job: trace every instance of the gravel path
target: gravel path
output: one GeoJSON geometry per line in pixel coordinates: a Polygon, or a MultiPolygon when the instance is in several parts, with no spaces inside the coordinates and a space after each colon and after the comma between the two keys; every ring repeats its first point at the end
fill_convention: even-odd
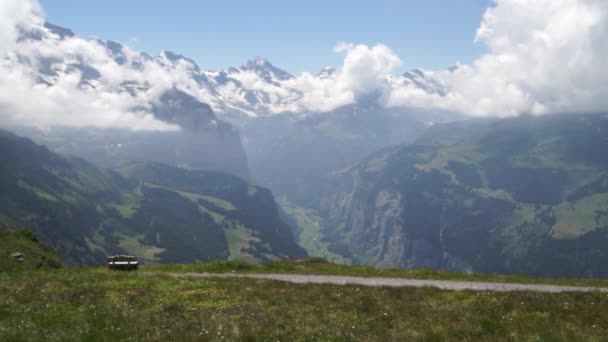
{"type": "Polygon", "coordinates": [[[249,274],[227,273],[218,274],[210,273],[169,273],[173,277],[202,278],[244,278],[281,281],[299,284],[321,284],[350,285],[400,287],[432,287],[447,290],[463,291],[463,290],[486,291],[502,292],[519,291],[528,291],[552,293],[567,292],[592,292],[597,291],[608,293],[608,288],[531,284],[502,283],[435,280],[426,280],[395,278],[372,278],[341,276],[309,275],[285,274],[249,274]]]}

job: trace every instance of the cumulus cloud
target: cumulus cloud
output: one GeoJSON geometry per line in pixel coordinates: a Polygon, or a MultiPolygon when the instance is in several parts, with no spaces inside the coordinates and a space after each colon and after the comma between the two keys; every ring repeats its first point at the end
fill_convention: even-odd
{"type": "Polygon", "coordinates": [[[269,81],[254,70],[244,69],[202,73],[191,60],[167,53],[152,57],[114,43],[76,37],[61,37],[44,28],[40,6],[36,0],[3,0],[0,4],[0,123],[27,123],[41,126],[62,125],[161,130],[177,128],[155,119],[149,111],[167,89],[178,88],[206,103],[218,111],[238,111],[252,115],[288,112],[326,112],[374,95],[381,105],[463,113],[476,116],[510,116],[522,113],[585,112],[605,111],[608,105],[608,2],[604,0],[497,0],[484,14],[475,38],[477,42],[488,47],[489,51],[470,64],[458,65],[456,69],[420,72],[412,78],[390,74],[403,62],[388,46],[339,43],[333,51],[344,55],[343,63],[336,70],[320,76],[306,72],[296,77],[269,81]],[[44,39],[18,39],[20,31],[42,31],[44,39]]]}
{"type": "Polygon", "coordinates": [[[298,103],[303,107],[313,111],[328,111],[341,106],[354,103],[360,96],[378,92],[385,93],[387,89],[386,75],[402,63],[399,57],[387,46],[380,44],[371,47],[366,45],[347,43],[340,43],[333,50],[338,53],[344,53],[345,57],[342,66],[329,77],[318,77],[306,72],[294,79],[287,81],[287,85],[298,90],[302,95],[298,103]]]}
{"type": "Polygon", "coordinates": [[[33,23],[39,20],[39,13],[41,12],[39,4],[35,1],[3,0],[0,4],[0,55],[4,55],[13,48],[16,43],[19,28],[27,28],[33,23]]]}
{"type": "Polygon", "coordinates": [[[327,111],[356,102],[359,96],[374,92],[381,95],[380,103],[389,107],[402,107],[454,112],[475,116],[511,116],[523,113],[538,114],[561,112],[592,112],[605,111],[608,106],[608,13],[608,1],[602,0],[496,0],[493,6],[487,9],[482,19],[475,38],[477,43],[487,45],[488,51],[470,64],[458,65],[455,69],[423,72],[426,80],[433,87],[424,87],[396,76],[389,75],[401,62],[399,57],[385,45],[370,46],[341,43],[334,50],[345,54],[343,65],[330,77],[317,77],[305,72],[287,84],[302,94],[298,103],[300,107],[315,111],[327,111]]]}
{"type": "Polygon", "coordinates": [[[497,0],[494,5],[485,12],[475,40],[486,45],[490,51],[469,65],[462,65],[454,71],[436,72],[432,77],[445,88],[445,95],[423,92],[412,87],[396,87],[392,90],[387,103],[391,106],[409,106],[456,111],[477,116],[510,116],[522,113],[542,114],[556,112],[588,112],[605,111],[608,104],[608,3],[603,0],[541,0],[531,1],[509,0],[497,0]]]}
{"type": "Polygon", "coordinates": [[[142,70],[122,67],[109,55],[108,51],[95,40],[87,40],[74,37],[61,37],[52,33],[43,26],[44,22],[38,2],[33,0],[3,0],[0,4],[0,123],[5,125],[20,124],[48,127],[58,125],[82,127],[89,126],[108,128],[126,128],[136,130],[177,130],[177,127],[155,119],[151,113],[146,110],[152,99],[157,98],[162,90],[170,87],[173,82],[162,79],[162,74],[146,70],[146,66],[142,66],[142,70]],[[126,80],[144,83],[143,74],[155,78],[147,92],[143,92],[137,97],[118,87],[126,80]],[[92,67],[88,70],[101,74],[97,79],[87,79],[82,66],[92,67]],[[25,39],[21,36],[27,32],[45,35],[45,39],[25,39]],[[46,76],[41,78],[40,69],[48,68],[46,76]],[[77,67],[65,68],[70,65],[77,67]]]}
{"type": "Polygon", "coordinates": [[[136,130],[176,130],[173,127],[157,120],[150,114],[142,110],[132,110],[137,104],[136,99],[125,93],[99,92],[83,90],[80,86],[81,76],[77,73],[61,74],[53,85],[34,83],[34,77],[26,70],[17,65],[4,70],[3,78],[0,82],[0,121],[4,124],[18,124],[32,125],[40,127],[50,127],[55,125],[81,127],[91,126],[103,128],[126,128],[136,130]]]}

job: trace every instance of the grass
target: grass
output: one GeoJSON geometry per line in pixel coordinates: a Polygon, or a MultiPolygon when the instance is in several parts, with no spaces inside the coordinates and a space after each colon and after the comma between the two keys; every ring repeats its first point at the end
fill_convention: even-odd
{"type": "Polygon", "coordinates": [[[129,236],[122,234],[117,234],[120,239],[119,243],[119,247],[134,255],[138,255],[147,263],[155,263],[159,262],[158,255],[167,249],[146,245],[140,241],[144,238],[143,234],[139,234],[134,236],[129,236]]]}
{"type": "Polygon", "coordinates": [[[0,273],[5,272],[11,272],[47,268],[57,268],[61,267],[61,261],[59,257],[53,250],[39,242],[35,235],[29,231],[25,230],[8,230],[0,229],[0,273]],[[10,253],[20,253],[22,256],[22,261],[17,261],[15,257],[10,253]]]}
{"type": "MultiPolygon", "coordinates": [[[[228,212],[237,210],[236,206],[232,203],[219,198],[197,193],[182,191],[167,187],[146,182],[142,182],[141,185],[150,188],[171,191],[190,201],[197,206],[200,212],[204,214],[209,214],[216,224],[220,225],[223,229],[229,246],[230,258],[243,260],[251,262],[259,262],[259,259],[244,251],[252,247],[252,242],[260,242],[254,231],[244,226],[238,221],[230,219],[215,210],[222,210],[228,212]]],[[[120,239],[119,246],[130,253],[143,257],[147,263],[153,264],[158,262],[158,254],[162,253],[164,249],[146,245],[141,243],[142,235],[130,236],[123,234],[118,234],[118,238],[120,239]]],[[[122,203],[114,206],[124,218],[132,217],[136,211],[139,204],[135,195],[128,194],[124,196],[122,203]]],[[[248,192],[251,196],[255,195],[256,187],[249,186],[248,192]]],[[[275,257],[270,254],[266,256],[271,259],[275,257]]]]}
{"type": "Polygon", "coordinates": [[[88,247],[91,251],[95,251],[97,253],[102,253],[106,255],[107,255],[111,254],[107,252],[107,250],[102,246],[104,246],[103,242],[105,238],[101,235],[99,229],[94,233],[92,238],[86,237],[84,238],[86,243],[88,247]]]}
{"type": "Polygon", "coordinates": [[[31,192],[40,198],[49,201],[57,201],[58,199],[54,196],[36,187],[32,186],[24,181],[20,179],[19,179],[17,183],[20,187],[27,191],[31,192]]]}
{"type": "Polygon", "coordinates": [[[183,197],[188,199],[196,204],[200,200],[211,204],[226,211],[233,211],[238,209],[231,203],[222,199],[215,197],[202,194],[194,193],[183,191],[177,190],[172,188],[149,183],[145,183],[146,187],[166,190],[171,191],[177,193],[183,197]]]}
{"type": "Polygon", "coordinates": [[[128,219],[132,217],[136,213],[140,206],[141,194],[133,193],[123,193],[122,198],[120,204],[111,204],[110,206],[118,210],[119,214],[123,217],[128,219]]]}
{"type": "MultiPolygon", "coordinates": [[[[420,170],[429,172],[427,171],[437,170],[443,174],[449,176],[453,183],[458,184],[459,182],[456,176],[448,167],[450,161],[456,161],[468,164],[477,164],[485,158],[485,155],[477,150],[476,146],[468,144],[456,144],[445,148],[438,150],[436,154],[428,157],[425,163],[416,164],[416,167],[420,170]]],[[[487,182],[485,179],[485,175],[481,172],[482,183],[487,187],[487,182]]]]}
{"type": "Polygon", "coordinates": [[[225,227],[224,230],[230,253],[230,258],[234,260],[236,259],[254,263],[259,262],[259,260],[245,251],[251,247],[252,242],[257,241],[259,243],[260,239],[256,237],[254,231],[248,229],[242,225],[237,223],[232,223],[225,227]]]}
{"type": "MultiPolygon", "coordinates": [[[[195,204],[201,213],[210,215],[216,224],[221,225],[224,231],[229,246],[230,258],[235,259],[239,259],[251,262],[258,262],[259,260],[244,251],[249,248],[253,240],[260,240],[254,236],[254,232],[241,224],[235,221],[228,219],[223,215],[207,207],[214,207],[230,212],[238,209],[231,203],[219,198],[197,193],[192,193],[150,183],[144,182],[143,186],[156,189],[161,189],[171,191],[176,193],[195,204]]],[[[131,237],[124,235],[120,235],[120,247],[136,255],[144,256],[145,260],[151,263],[158,262],[157,254],[163,253],[164,249],[150,246],[142,245],[139,241],[138,237],[131,237]]],[[[255,188],[250,186],[249,193],[252,194],[252,189],[256,191],[255,188]]]]}
{"type": "Polygon", "coordinates": [[[556,208],[556,222],[553,227],[552,234],[555,239],[564,239],[575,238],[596,229],[608,226],[608,218],[604,215],[597,215],[598,212],[605,209],[608,198],[608,194],[595,194],[574,202],[563,203],[556,208]]]}
{"type": "Polygon", "coordinates": [[[599,293],[577,294],[573,293],[549,294],[518,292],[509,293],[455,292],[426,288],[377,288],[353,286],[299,285],[273,281],[242,279],[177,279],[164,276],[149,276],[141,272],[114,272],[100,268],[72,268],[55,271],[35,271],[0,274],[0,341],[27,340],[63,341],[70,340],[115,341],[140,340],[152,341],[293,340],[410,340],[433,341],[447,340],[530,341],[603,341],[608,334],[608,295],[599,293]]]}
{"type": "Polygon", "coordinates": [[[260,264],[251,264],[241,261],[218,261],[206,263],[186,264],[172,264],[156,265],[146,268],[146,272],[199,272],[222,273],[234,272],[247,273],[271,273],[354,276],[361,277],[389,277],[415,279],[429,279],[463,281],[477,281],[506,283],[567,285],[572,286],[585,286],[608,287],[608,280],[592,279],[568,279],[546,278],[536,278],[523,275],[501,275],[476,273],[470,274],[419,269],[408,270],[404,269],[380,269],[369,266],[333,264],[319,258],[297,260],[277,261],[260,264]]]}

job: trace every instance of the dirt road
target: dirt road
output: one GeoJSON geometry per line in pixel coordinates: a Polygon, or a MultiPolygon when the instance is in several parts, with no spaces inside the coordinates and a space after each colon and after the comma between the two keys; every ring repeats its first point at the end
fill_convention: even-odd
{"type": "Polygon", "coordinates": [[[450,290],[461,291],[465,290],[484,291],[506,292],[515,291],[528,291],[552,293],[567,292],[592,292],[596,291],[608,293],[608,288],[532,284],[504,283],[459,281],[439,280],[426,280],[395,278],[372,278],[341,276],[323,275],[274,274],[249,274],[227,273],[218,274],[210,273],[168,273],[172,276],[176,277],[199,278],[244,278],[281,281],[299,284],[322,284],[345,285],[378,286],[397,287],[432,287],[445,290],[450,290]]]}

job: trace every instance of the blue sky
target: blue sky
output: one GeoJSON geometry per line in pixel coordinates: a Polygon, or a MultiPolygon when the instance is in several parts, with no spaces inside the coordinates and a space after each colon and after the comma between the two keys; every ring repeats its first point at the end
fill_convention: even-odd
{"type": "Polygon", "coordinates": [[[485,51],[483,45],[474,43],[475,33],[485,9],[493,4],[488,0],[381,0],[308,0],[272,1],[268,0],[246,1],[229,0],[215,1],[175,0],[41,0],[48,21],[71,29],[81,36],[96,36],[125,43],[138,50],[154,54],[164,49],[173,51],[192,58],[205,70],[242,65],[251,57],[260,56],[267,58],[274,64],[292,73],[307,71],[315,73],[324,66],[340,64],[343,56],[332,51],[337,42],[344,42],[370,44],[383,43],[395,51],[404,62],[399,71],[419,67],[427,69],[442,69],[457,62],[468,63],[485,51]]]}

